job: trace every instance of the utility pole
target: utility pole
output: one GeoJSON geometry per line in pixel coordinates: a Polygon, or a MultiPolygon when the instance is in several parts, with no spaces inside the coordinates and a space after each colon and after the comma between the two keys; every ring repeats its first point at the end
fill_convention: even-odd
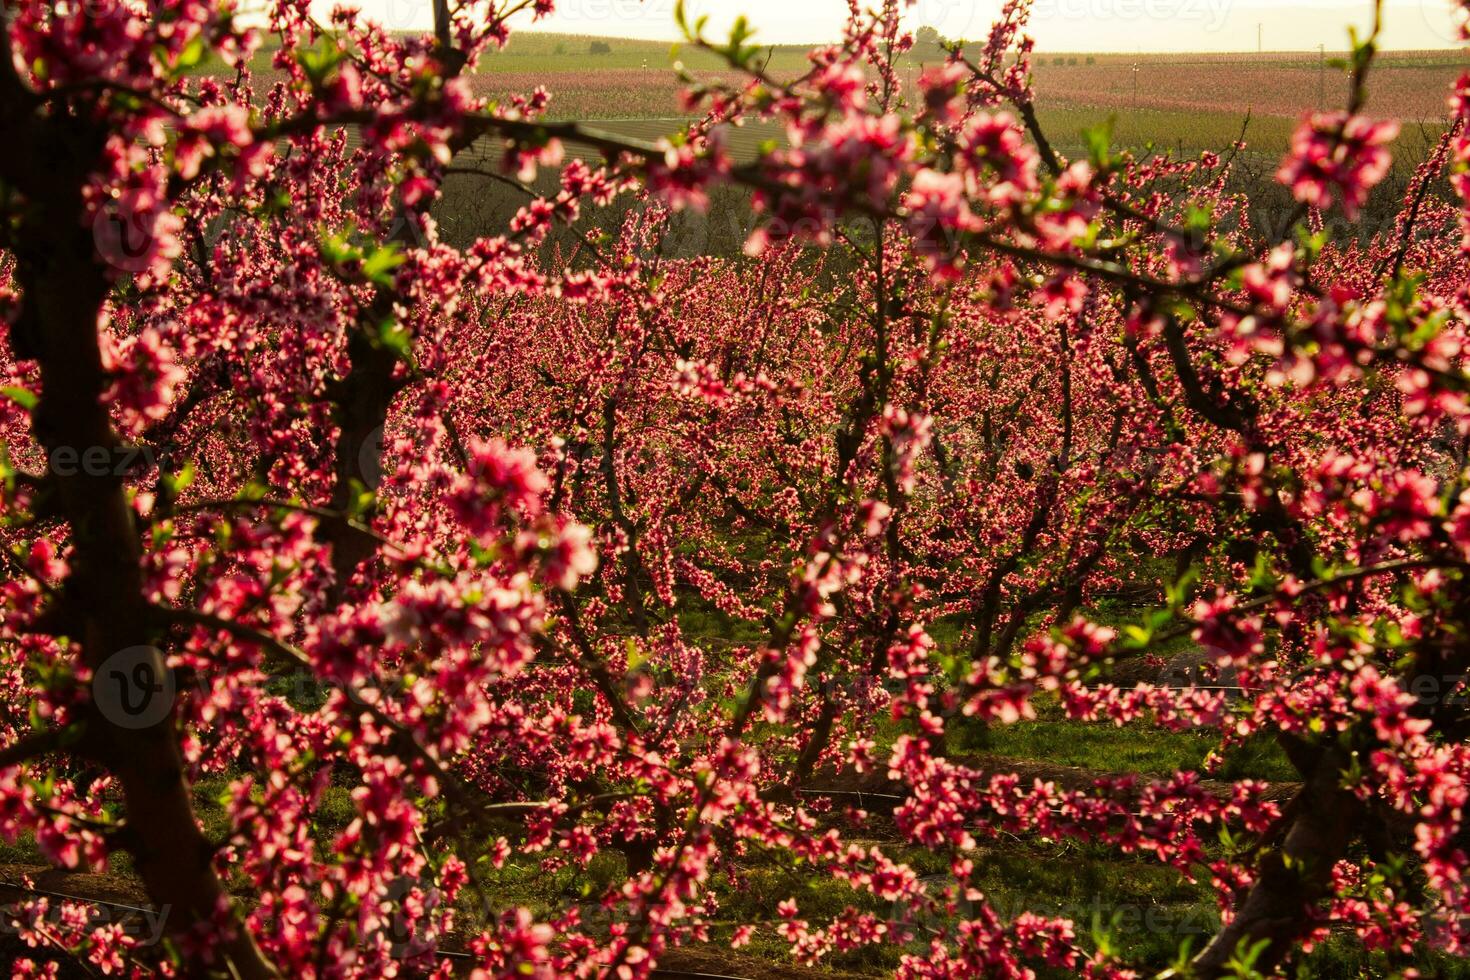
{"type": "Polygon", "coordinates": [[[1264,49],[1263,44],[1263,22],[1258,22],[1258,54],[1263,54],[1264,49]]]}
{"type": "Polygon", "coordinates": [[[1318,110],[1325,110],[1326,67],[1325,48],[1325,43],[1319,43],[1319,89],[1318,110]]]}

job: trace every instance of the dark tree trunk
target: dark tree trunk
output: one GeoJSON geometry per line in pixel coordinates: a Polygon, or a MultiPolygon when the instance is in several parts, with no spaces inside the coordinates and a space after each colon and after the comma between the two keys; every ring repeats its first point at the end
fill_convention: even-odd
{"type": "MultiPolygon", "coordinates": [[[[8,44],[0,74],[0,128],[24,147],[2,173],[24,196],[30,208],[16,234],[17,277],[23,306],[14,336],[18,355],[39,361],[42,385],[34,417],[34,434],[50,461],[46,485],[71,530],[72,560],[56,613],[56,633],[81,643],[80,658],[102,684],[143,682],[147,687],[122,692],[134,706],[168,694],[155,689],[165,670],[143,585],[141,541],[117,461],[121,457],[103,397],[107,385],[98,334],[98,316],[110,288],[111,273],[99,263],[91,227],[84,224],[81,188],[98,162],[104,135],[93,126],[63,114],[40,115],[9,65],[8,44]],[[113,677],[107,661],[123,653],[128,669],[113,677]],[[47,162],[41,169],[16,159],[47,162]]],[[[226,932],[217,949],[235,975],[246,979],[276,976],[249,934],[228,911],[227,897],[212,865],[213,850],[195,820],[170,702],[134,718],[109,709],[105,699],[86,715],[79,751],[104,764],[118,779],[127,811],[122,839],[152,902],[164,914],[167,933],[180,940],[196,930],[226,932]]]]}

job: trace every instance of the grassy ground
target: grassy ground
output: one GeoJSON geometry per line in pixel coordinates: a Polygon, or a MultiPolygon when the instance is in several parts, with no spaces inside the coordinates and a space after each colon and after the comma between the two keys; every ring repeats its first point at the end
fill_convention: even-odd
{"type": "MultiPolygon", "coordinates": [[[[595,72],[613,69],[670,68],[676,61],[695,71],[725,69],[725,64],[719,57],[695,48],[665,42],[524,31],[513,34],[505,49],[491,54],[480,65],[480,73],[557,72],[595,72]]],[[[774,46],[767,49],[766,64],[779,78],[799,75],[810,66],[806,56],[810,48],[803,46],[774,46]]]]}
{"type": "Polygon", "coordinates": [[[1118,726],[1069,721],[1054,699],[1039,699],[1036,721],[988,728],[966,726],[952,733],[950,745],[955,752],[980,751],[1008,758],[1045,761],[1052,764],[1112,772],[1130,772],[1153,776],[1167,776],[1182,770],[1205,772],[1222,779],[1256,779],[1272,782],[1287,782],[1298,778],[1278,748],[1269,741],[1254,741],[1230,753],[1212,767],[1209,758],[1219,739],[1204,733],[1170,733],[1147,725],[1118,726]]]}
{"type": "MultiPolygon", "coordinates": [[[[1219,926],[1218,912],[1207,880],[1193,881],[1150,860],[1083,843],[1003,836],[981,840],[971,857],[978,870],[978,883],[990,905],[1006,920],[1026,911],[1071,918],[1088,949],[1101,941],[1157,971],[1167,966],[1186,942],[1197,949],[1219,926]]],[[[923,955],[927,940],[894,941],[835,956],[814,972],[792,969],[787,948],[774,931],[778,901],[795,897],[803,917],[818,923],[852,906],[890,920],[903,911],[834,880],[811,874],[785,856],[753,850],[739,860],[738,879],[716,872],[712,892],[718,902],[712,944],[672,960],[683,970],[751,977],[875,977],[890,973],[904,954],[923,955]],[[751,946],[734,956],[720,946],[736,923],[762,923],[751,946]]],[[[1037,720],[980,732],[973,728],[956,730],[950,749],[957,754],[973,750],[1053,766],[1080,766],[1095,771],[1162,775],[1200,767],[1212,741],[1203,735],[1165,733],[1144,725],[1092,725],[1066,721],[1054,702],[1041,700],[1037,720]]],[[[500,869],[478,865],[479,887],[468,890],[461,912],[463,932],[515,905],[548,916],[577,905],[589,921],[603,921],[596,899],[625,876],[626,868],[622,855],[605,850],[585,869],[545,870],[535,855],[517,857],[500,869]]],[[[891,821],[878,811],[860,826],[842,825],[847,839],[877,847],[910,866],[934,893],[948,884],[946,857],[902,843],[891,821]]],[[[1337,935],[1306,957],[1297,976],[1329,978],[1386,975],[1388,961],[1362,953],[1350,938],[1337,935]]],[[[62,875],[49,877],[42,886],[71,894],[101,894],[113,901],[143,901],[124,857],[104,876],[62,875]]],[[[1231,756],[1220,775],[1232,778],[1290,779],[1290,769],[1268,745],[1250,745],[1231,756]]],[[[218,838],[229,830],[222,799],[227,785],[221,778],[199,784],[195,799],[207,833],[218,838]]],[[[356,813],[345,788],[328,787],[315,832],[320,837],[343,829],[356,813]]],[[[18,881],[17,869],[34,869],[43,863],[32,841],[0,847],[0,882],[18,881]]],[[[1470,977],[1470,966],[1461,961],[1425,957],[1418,962],[1427,977],[1470,977]]],[[[730,626],[714,614],[691,618],[690,625],[718,630],[730,626]]]]}

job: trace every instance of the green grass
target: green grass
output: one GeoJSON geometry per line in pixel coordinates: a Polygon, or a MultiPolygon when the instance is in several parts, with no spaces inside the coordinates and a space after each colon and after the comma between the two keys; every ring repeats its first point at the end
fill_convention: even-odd
{"type": "MultiPolygon", "coordinates": [[[[1145,857],[1120,856],[1107,848],[1079,843],[1003,838],[984,841],[968,855],[976,867],[976,883],[990,906],[1007,922],[1025,911],[1073,920],[1082,948],[1092,951],[1103,938],[1120,956],[1145,968],[1145,975],[1169,966],[1185,946],[1198,951],[1219,928],[1219,915],[1207,875],[1191,880],[1145,857]]],[[[891,922],[904,917],[906,909],[790,862],[789,858],[755,851],[742,858],[736,880],[716,872],[710,886],[719,907],[712,917],[712,948],[717,950],[737,924],[756,924],[756,931],[746,953],[775,965],[790,963],[789,945],[775,933],[778,902],[794,898],[801,918],[818,925],[852,907],[891,922]]],[[[625,869],[619,856],[602,852],[586,868],[544,872],[535,861],[513,862],[484,876],[484,904],[467,903],[465,925],[514,906],[525,906],[539,917],[556,914],[571,904],[581,905],[587,920],[599,921],[595,903],[602,890],[621,880],[625,869]]],[[[1456,978],[1470,976],[1466,962],[1424,953],[1394,965],[1382,954],[1365,954],[1349,936],[1333,936],[1297,964],[1295,976],[1329,979],[1388,975],[1390,968],[1416,964],[1425,976],[1456,978]]],[[[824,967],[865,976],[889,975],[905,954],[925,956],[929,930],[947,923],[920,916],[917,938],[903,944],[894,940],[825,958],[824,967]]],[[[946,856],[887,841],[857,841],[878,846],[891,858],[911,867],[934,895],[950,881],[946,856]]],[[[1074,974],[1041,968],[1038,975],[1059,980],[1074,974]]],[[[968,918],[976,909],[962,901],[957,915],[968,918]]]]}
{"type": "MultiPolygon", "coordinates": [[[[480,73],[536,71],[541,72],[580,72],[615,69],[670,68],[677,62],[694,71],[724,70],[728,67],[724,59],[701,49],[666,42],[553,33],[521,31],[513,34],[505,49],[488,54],[477,67],[480,73]],[[605,44],[611,49],[608,53],[592,54],[593,44],[605,44]]],[[[770,46],[763,57],[770,72],[779,77],[797,77],[809,69],[808,46],[770,46]]]]}
{"type": "MultiPolygon", "coordinates": [[[[1037,113],[1044,130],[1059,151],[1073,158],[1086,158],[1084,131],[1112,124],[1112,149],[1136,152],[1172,152],[1177,157],[1193,157],[1206,150],[1227,155],[1236,141],[1245,138],[1244,156],[1266,157],[1273,161],[1287,150],[1298,120],[1284,117],[1229,111],[1205,111],[1191,112],[1156,109],[1121,111],[1091,107],[1038,104],[1037,113]]],[[[1444,130],[1441,125],[1432,125],[1422,133],[1408,125],[1394,147],[1396,167],[1412,169],[1427,157],[1428,149],[1444,130]]]]}
{"type": "MultiPolygon", "coordinates": [[[[1119,727],[1110,723],[1091,723],[1068,720],[1054,697],[1035,698],[1036,720],[987,727],[968,720],[950,725],[949,749],[958,753],[980,751],[1000,757],[1040,761],[1108,772],[1164,776],[1185,770],[1205,773],[1208,757],[1219,743],[1219,734],[1212,731],[1174,733],[1141,722],[1119,727]]],[[[1270,741],[1253,741],[1228,753],[1219,769],[1206,775],[1224,779],[1254,779],[1288,783],[1299,778],[1279,749],[1270,741]]]]}
{"type": "Polygon", "coordinates": [[[728,643],[755,644],[769,638],[769,630],[761,624],[735,618],[708,603],[701,601],[687,609],[681,607],[678,616],[680,627],[685,636],[692,638],[718,638],[728,643]]]}
{"type": "Polygon", "coordinates": [[[1097,108],[1038,105],[1038,115],[1044,128],[1059,150],[1071,156],[1083,155],[1083,132],[1112,121],[1113,129],[1112,146],[1117,149],[1172,151],[1192,155],[1205,151],[1226,152],[1244,133],[1248,146],[1264,152],[1277,153],[1284,150],[1296,125],[1295,120],[1269,116],[1253,116],[1248,121],[1244,112],[1191,112],[1156,110],[1120,112],[1097,108]]]}
{"type": "MultiPolygon", "coordinates": [[[[726,70],[729,66],[722,57],[688,45],[656,41],[521,30],[513,32],[506,48],[488,51],[475,68],[478,74],[534,72],[594,72],[602,70],[653,69],[672,69],[677,63],[692,71],[726,70]],[[593,54],[593,45],[606,45],[610,51],[593,54]]],[[[768,46],[762,59],[769,71],[780,77],[798,77],[810,68],[807,46],[768,46]]],[[[280,45],[274,37],[266,37],[252,58],[249,69],[256,73],[272,71],[272,58],[280,45]]],[[[226,71],[222,60],[212,56],[188,72],[192,75],[217,74],[226,71]]]]}
{"type": "MultiPolygon", "coordinates": [[[[1192,941],[1197,949],[1218,926],[1219,919],[1208,883],[1190,881],[1167,867],[1142,859],[1120,857],[1103,848],[1069,842],[1004,842],[986,844],[975,858],[980,887],[991,904],[1009,921],[1022,911],[1072,919],[1085,946],[1095,948],[1094,928],[1107,933],[1118,952],[1133,960],[1159,966],[1169,964],[1185,941],[1192,941]]],[[[1061,977],[1070,975],[1059,972],[1045,975],[1061,977]]]]}

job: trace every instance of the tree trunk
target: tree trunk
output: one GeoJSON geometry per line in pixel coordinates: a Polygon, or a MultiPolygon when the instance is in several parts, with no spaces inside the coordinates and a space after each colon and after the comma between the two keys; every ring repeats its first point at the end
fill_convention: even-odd
{"type": "Polygon", "coordinates": [[[1195,973],[1201,980],[1232,975],[1226,965],[1237,955],[1265,943],[1254,963],[1255,970],[1267,974],[1284,959],[1301,936],[1315,907],[1327,895],[1333,866],[1345,854],[1360,816],[1361,803],[1339,785],[1346,760],[1339,749],[1324,750],[1300,792],[1290,805],[1290,823],[1280,846],[1267,851],[1257,866],[1257,879],[1231,921],[1194,960],[1195,973]]]}
{"type": "Polygon", "coordinates": [[[101,145],[100,135],[72,118],[34,118],[26,128],[37,139],[24,152],[54,164],[41,181],[25,181],[20,187],[34,206],[17,237],[17,278],[21,288],[24,350],[40,362],[42,387],[34,418],[35,434],[50,461],[48,483],[69,526],[74,550],[63,591],[61,633],[81,643],[81,660],[97,679],[94,694],[120,684],[119,700],[140,712],[119,711],[107,698],[97,698],[85,721],[81,750],[99,760],[118,778],[126,808],[125,844],[152,902],[163,915],[167,932],[177,940],[217,934],[235,924],[234,934],[219,937],[218,954],[238,976],[250,980],[277,975],[235,916],[212,864],[213,852],[195,818],[175,728],[171,689],[161,685],[165,669],[143,587],[141,540],[118,463],[120,442],[112,428],[103,395],[107,386],[98,334],[99,312],[110,287],[110,272],[99,265],[91,228],[83,223],[81,188],[101,145]]]}

